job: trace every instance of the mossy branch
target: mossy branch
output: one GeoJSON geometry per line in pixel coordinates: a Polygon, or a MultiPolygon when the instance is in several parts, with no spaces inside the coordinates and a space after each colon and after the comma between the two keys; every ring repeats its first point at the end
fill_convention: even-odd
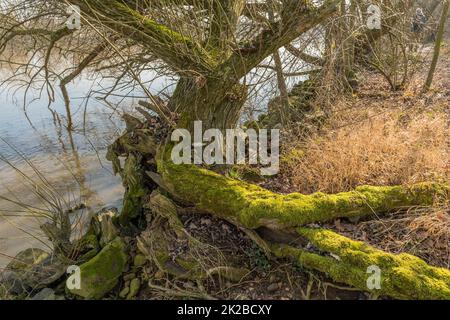
{"type": "Polygon", "coordinates": [[[173,30],[145,16],[132,7],[127,5],[120,1],[114,0],[70,0],[69,2],[79,6],[85,18],[96,19],[104,25],[115,31],[120,35],[133,40],[149,49],[155,56],[164,61],[176,71],[184,71],[192,69],[198,72],[209,72],[215,63],[207,51],[195,40],[187,36],[173,30]]]}
{"type": "Polygon", "coordinates": [[[432,205],[435,196],[450,194],[450,186],[433,183],[422,183],[409,186],[361,186],[352,191],[335,194],[316,193],[309,195],[294,193],[286,195],[277,194],[255,185],[225,177],[216,173],[195,166],[183,165],[175,165],[170,161],[164,161],[160,159],[158,163],[158,169],[167,188],[175,195],[182,200],[196,205],[199,209],[227,219],[247,228],[253,229],[263,226],[278,229],[301,226],[311,223],[329,221],[337,218],[369,216],[373,214],[386,212],[399,207],[422,205],[432,205]]]}
{"type": "MultiPolygon", "coordinates": [[[[377,187],[365,186],[357,188],[353,191],[331,195],[320,193],[310,195],[294,194],[282,195],[271,192],[258,186],[235,180],[195,166],[179,165],[159,159],[158,168],[169,191],[182,200],[195,204],[199,209],[224,218],[247,228],[253,229],[263,226],[271,228],[291,230],[292,227],[303,226],[310,223],[330,220],[340,217],[364,216],[391,210],[397,207],[419,205],[429,205],[433,203],[433,198],[438,195],[448,194],[450,190],[449,186],[432,183],[425,183],[408,186],[377,187]]],[[[277,257],[286,258],[293,258],[304,267],[325,273],[335,281],[350,285],[365,291],[370,291],[367,283],[371,274],[368,268],[372,266],[378,267],[381,273],[380,287],[375,293],[401,299],[450,299],[450,270],[430,266],[422,260],[409,254],[394,255],[374,248],[362,242],[355,241],[328,230],[299,227],[296,231],[300,239],[310,242],[315,250],[313,251],[286,245],[271,244],[270,248],[277,257]]]]}
{"type": "Polygon", "coordinates": [[[318,252],[311,252],[289,246],[273,246],[273,251],[277,257],[294,258],[301,266],[325,273],[335,281],[351,285],[364,291],[370,291],[375,293],[400,299],[450,299],[450,270],[442,268],[433,267],[417,257],[404,253],[395,255],[376,249],[362,242],[352,240],[329,230],[304,228],[298,228],[297,233],[311,242],[318,252]],[[380,272],[380,284],[379,289],[368,287],[368,281],[371,274],[370,267],[378,267],[380,272]]]}

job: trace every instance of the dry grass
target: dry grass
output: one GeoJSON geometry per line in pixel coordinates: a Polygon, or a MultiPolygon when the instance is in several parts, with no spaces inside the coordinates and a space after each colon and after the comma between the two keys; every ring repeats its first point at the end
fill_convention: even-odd
{"type": "MultiPolygon", "coordinates": [[[[396,97],[389,104],[376,108],[377,103],[366,99],[347,112],[336,112],[326,125],[324,133],[318,133],[301,143],[294,144],[285,157],[283,172],[284,179],[290,179],[289,190],[307,193],[318,191],[333,193],[350,190],[359,185],[391,185],[408,184],[423,181],[450,181],[450,130],[449,105],[442,104],[443,99],[431,100],[429,108],[421,108],[414,97],[411,107],[395,106],[392,102],[402,100],[396,97]]],[[[449,268],[450,264],[450,212],[449,199],[436,199],[436,203],[430,207],[403,208],[399,211],[367,221],[357,223],[341,220],[325,226],[354,239],[363,241],[383,250],[394,253],[407,252],[420,257],[432,265],[449,268]]]]}
{"type": "MultiPolygon", "coordinates": [[[[390,112],[373,118],[369,116],[367,120],[331,131],[324,135],[318,135],[311,137],[305,142],[293,148],[285,158],[284,172],[288,174],[295,191],[306,193],[318,191],[332,193],[350,190],[359,185],[392,185],[413,183],[423,181],[450,180],[450,153],[449,142],[450,130],[445,113],[424,113],[417,115],[412,119],[408,119],[403,112],[390,112]]],[[[335,118],[332,122],[340,121],[335,118]]]]}
{"type": "Polygon", "coordinates": [[[331,116],[326,122],[320,132],[303,139],[297,135],[285,137],[282,142],[288,141],[282,161],[279,191],[309,193],[317,191],[332,193],[350,190],[359,185],[391,185],[415,183],[422,181],[450,181],[450,76],[449,44],[445,44],[436,72],[432,90],[423,96],[420,92],[429,66],[431,48],[423,48],[424,63],[422,69],[411,82],[406,91],[392,92],[387,84],[380,75],[368,72],[361,75],[361,87],[356,96],[336,99],[331,116]]]}

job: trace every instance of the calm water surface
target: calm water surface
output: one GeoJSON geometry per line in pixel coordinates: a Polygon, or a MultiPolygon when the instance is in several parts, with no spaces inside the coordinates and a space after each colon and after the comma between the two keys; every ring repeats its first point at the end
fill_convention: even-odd
{"type": "MultiPolygon", "coordinates": [[[[105,159],[106,148],[121,132],[123,125],[118,114],[110,107],[106,106],[95,99],[90,99],[87,103],[83,98],[92,87],[103,85],[92,80],[84,79],[70,86],[75,131],[71,133],[56,123],[52,114],[49,110],[46,95],[30,104],[26,109],[26,116],[23,107],[23,91],[13,92],[0,87],[0,196],[6,197],[18,203],[24,203],[40,208],[45,208],[46,204],[38,197],[21,173],[39,184],[41,174],[53,187],[55,192],[71,205],[84,201],[89,207],[81,212],[75,212],[74,216],[89,214],[107,206],[120,207],[123,191],[120,179],[112,174],[111,164],[105,159]]],[[[0,269],[14,255],[19,251],[30,246],[46,247],[45,238],[38,227],[46,220],[32,216],[18,205],[0,198],[0,269]]],[[[66,115],[60,93],[50,107],[62,115],[66,115]]],[[[38,97],[39,92],[31,90],[29,99],[38,97]]]]}
{"type": "MultiPolygon", "coordinates": [[[[112,174],[111,164],[105,159],[106,147],[123,131],[123,124],[117,110],[129,111],[136,102],[132,97],[144,96],[140,90],[129,90],[122,92],[114,99],[109,99],[112,105],[107,105],[96,98],[98,94],[86,101],[86,97],[91,90],[97,91],[111,86],[112,82],[93,80],[85,77],[68,86],[75,131],[69,132],[57,122],[49,109],[47,94],[35,88],[28,91],[26,113],[24,109],[24,89],[14,91],[9,87],[0,87],[0,269],[19,251],[32,246],[47,247],[46,239],[38,227],[46,220],[32,216],[17,204],[24,203],[41,209],[49,206],[36,196],[33,186],[26,183],[28,178],[35,182],[41,178],[47,180],[59,198],[63,199],[71,205],[81,201],[87,204],[87,209],[75,212],[72,219],[82,216],[86,217],[104,207],[112,206],[120,208],[123,194],[123,189],[120,179],[112,174]],[[5,200],[2,196],[18,203],[15,204],[5,200]]],[[[154,79],[154,75],[146,74],[142,79],[154,93],[172,88],[173,79],[154,79]]],[[[59,88],[55,87],[55,101],[49,107],[61,116],[61,123],[65,123],[65,109],[59,88]]],[[[8,76],[8,71],[0,68],[0,80],[8,76]]],[[[295,83],[306,78],[290,79],[295,83]]],[[[269,99],[268,95],[263,102],[269,99]]]]}

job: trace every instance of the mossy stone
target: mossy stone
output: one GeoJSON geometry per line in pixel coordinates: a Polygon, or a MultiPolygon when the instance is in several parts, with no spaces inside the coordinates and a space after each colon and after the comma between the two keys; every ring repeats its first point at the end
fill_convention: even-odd
{"type": "Polygon", "coordinates": [[[125,244],[121,238],[117,237],[117,238],[104,247],[95,257],[80,266],[81,284],[80,289],[74,289],[68,290],[73,294],[80,296],[86,299],[100,299],[117,285],[119,277],[120,277],[126,268],[128,257],[125,244]]]}
{"type": "Polygon", "coordinates": [[[125,299],[128,295],[130,291],[130,287],[128,286],[126,286],[120,291],[119,296],[119,297],[125,299]]]}

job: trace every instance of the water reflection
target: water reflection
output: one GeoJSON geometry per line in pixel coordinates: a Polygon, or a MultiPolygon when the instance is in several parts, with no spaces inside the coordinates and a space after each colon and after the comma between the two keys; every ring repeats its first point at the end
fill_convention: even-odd
{"type": "MultiPolygon", "coordinates": [[[[7,161],[0,161],[0,195],[15,200],[16,204],[0,199],[0,268],[8,262],[8,256],[14,256],[18,251],[33,246],[45,248],[48,244],[39,227],[46,219],[32,216],[22,209],[17,203],[24,203],[43,209],[47,204],[37,197],[31,186],[24,178],[23,174],[36,181],[42,176],[70,206],[82,203],[86,204],[86,209],[76,210],[71,214],[71,220],[75,222],[106,206],[120,207],[123,190],[120,179],[112,174],[110,163],[105,160],[106,148],[120,133],[122,126],[119,115],[93,100],[83,106],[72,111],[77,128],[73,131],[66,130],[62,121],[48,111],[46,101],[39,101],[30,105],[25,116],[19,102],[4,91],[0,91],[0,157],[7,161]]],[[[91,82],[85,80],[77,83],[72,96],[83,95],[86,89],[92,86],[91,82]]],[[[63,112],[64,105],[58,98],[53,107],[56,112],[63,112]]],[[[75,228],[80,229],[79,223],[75,228]]]]}

